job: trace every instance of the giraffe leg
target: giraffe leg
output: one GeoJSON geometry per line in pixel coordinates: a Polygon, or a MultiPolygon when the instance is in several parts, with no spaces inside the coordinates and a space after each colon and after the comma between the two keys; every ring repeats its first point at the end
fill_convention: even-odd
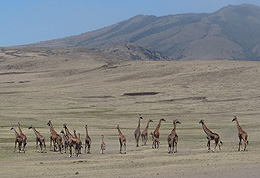
{"type": "Polygon", "coordinates": [[[52,139],[51,135],[50,138],[50,151],[53,151],[51,149],[53,140],[52,139]]]}
{"type": "Polygon", "coordinates": [[[124,152],[125,150],[124,154],[126,154],[126,143],[124,143],[124,152]]]}
{"type": "Polygon", "coordinates": [[[38,145],[38,139],[36,137],[36,151],[37,153],[38,145]]]}
{"type": "Polygon", "coordinates": [[[239,138],[239,146],[238,151],[240,151],[241,142],[241,138],[239,138]]]}
{"type": "Polygon", "coordinates": [[[16,151],[17,141],[15,141],[14,151],[12,152],[15,152],[16,151]]]}
{"type": "Polygon", "coordinates": [[[177,142],[175,142],[175,149],[176,147],[175,153],[177,153],[177,142]]]}
{"type": "Polygon", "coordinates": [[[208,153],[211,149],[210,148],[210,139],[208,139],[208,144],[207,142],[208,149],[208,153]]]}
{"type": "Polygon", "coordinates": [[[121,153],[122,147],[122,143],[120,141],[120,152],[119,152],[121,155],[122,151],[121,153]]]}
{"type": "Polygon", "coordinates": [[[247,141],[245,139],[244,142],[244,151],[248,151],[246,149],[247,145],[247,141]]]}

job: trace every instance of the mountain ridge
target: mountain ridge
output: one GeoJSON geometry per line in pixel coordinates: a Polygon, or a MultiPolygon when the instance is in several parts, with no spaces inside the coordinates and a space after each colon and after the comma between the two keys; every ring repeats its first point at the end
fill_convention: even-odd
{"type": "Polygon", "coordinates": [[[88,48],[90,49],[97,48],[101,49],[129,43],[137,45],[148,50],[157,52],[169,59],[174,60],[219,60],[223,59],[234,60],[256,60],[260,59],[260,39],[257,38],[260,36],[260,7],[248,4],[232,5],[224,7],[213,13],[191,13],[171,15],[158,17],[151,15],[142,15],[140,14],[129,19],[107,27],[73,36],[26,45],[30,46],[56,48],[88,48]]]}

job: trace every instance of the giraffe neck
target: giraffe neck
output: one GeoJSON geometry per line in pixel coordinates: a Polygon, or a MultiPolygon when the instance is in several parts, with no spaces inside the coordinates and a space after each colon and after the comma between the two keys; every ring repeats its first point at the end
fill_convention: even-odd
{"type": "Polygon", "coordinates": [[[50,125],[50,132],[53,133],[53,132],[56,133],[56,131],[55,131],[53,126],[51,122],[50,125]]]}
{"type": "Polygon", "coordinates": [[[149,119],[146,127],[145,130],[148,130],[150,121],[149,119]]]}
{"type": "Polygon", "coordinates": [[[122,133],[118,127],[118,132],[121,137],[122,135],[122,133]]]}
{"type": "Polygon", "coordinates": [[[34,126],[32,126],[32,128],[36,136],[39,137],[40,135],[38,131],[36,130],[34,126]]]}
{"type": "Polygon", "coordinates": [[[67,140],[67,138],[64,133],[61,133],[63,137],[64,140],[67,140]]]}
{"type": "Polygon", "coordinates": [[[204,131],[207,135],[211,135],[212,133],[213,132],[206,127],[205,123],[202,123],[202,126],[204,131]]]}
{"type": "Polygon", "coordinates": [[[140,129],[140,121],[141,119],[139,117],[138,125],[137,129],[140,129]]]}
{"type": "Polygon", "coordinates": [[[236,123],[237,125],[238,131],[242,130],[241,126],[239,124],[238,119],[236,119],[236,123]]]}
{"type": "Polygon", "coordinates": [[[174,127],[172,131],[175,131],[176,129],[176,123],[174,121],[174,127]]]}
{"type": "Polygon", "coordinates": [[[156,128],[156,130],[159,130],[161,124],[161,120],[160,120],[156,128]]]}
{"type": "Polygon", "coordinates": [[[65,129],[66,134],[70,139],[72,136],[67,127],[67,126],[63,129],[65,129]]]}
{"type": "Polygon", "coordinates": [[[20,126],[20,123],[18,123],[18,128],[21,135],[23,135],[23,133],[20,126]]]}
{"type": "Polygon", "coordinates": [[[88,133],[88,128],[86,128],[86,137],[89,136],[88,133]]]}
{"type": "Polygon", "coordinates": [[[17,138],[19,135],[19,133],[15,130],[17,129],[13,128],[14,133],[17,138]]]}
{"type": "Polygon", "coordinates": [[[77,138],[76,130],[73,130],[74,133],[74,137],[77,138]]]}

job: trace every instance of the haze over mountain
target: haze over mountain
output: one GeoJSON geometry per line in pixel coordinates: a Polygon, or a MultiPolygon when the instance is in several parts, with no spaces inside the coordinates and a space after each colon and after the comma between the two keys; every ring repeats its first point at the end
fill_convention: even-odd
{"type": "MultiPolygon", "coordinates": [[[[232,5],[223,8],[213,13],[189,14],[170,15],[160,17],[144,15],[138,15],[132,18],[98,30],[60,39],[51,40],[27,45],[31,46],[55,48],[99,48],[99,50],[106,49],[105,51],[116,53],[112,48],[117,48],[120,54],[124,53],[122,45],[126,47],[127,42],[137,46],[128,50],[133,50],[146,51],[141,49],[147,48],[153,54],[164,56],[172,60],[217,60],[221,59],[236,60],[260,60],[260,7],[246,4],[236,6],[232,5]]],[[[156,60],[166,59],[163,57],[156,60]]]]}

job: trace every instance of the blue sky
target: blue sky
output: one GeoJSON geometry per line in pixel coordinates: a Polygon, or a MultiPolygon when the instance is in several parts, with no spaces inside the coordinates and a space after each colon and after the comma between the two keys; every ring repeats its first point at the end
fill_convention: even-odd
{"type": "Polygon", "coordinates": [[[108,26],[130,18],[138,14],[162,16],[171,14],[188,13],[210,13],[215,11],[230,4],[234,5],[247,3],[248,4],[254,4],[260,6],[260,0],[0,0],[0,22],[1,26],[0,31],[0,46],[8,46],[19,45],[42,41],[70,36],[94,30],[108,26]]]}

